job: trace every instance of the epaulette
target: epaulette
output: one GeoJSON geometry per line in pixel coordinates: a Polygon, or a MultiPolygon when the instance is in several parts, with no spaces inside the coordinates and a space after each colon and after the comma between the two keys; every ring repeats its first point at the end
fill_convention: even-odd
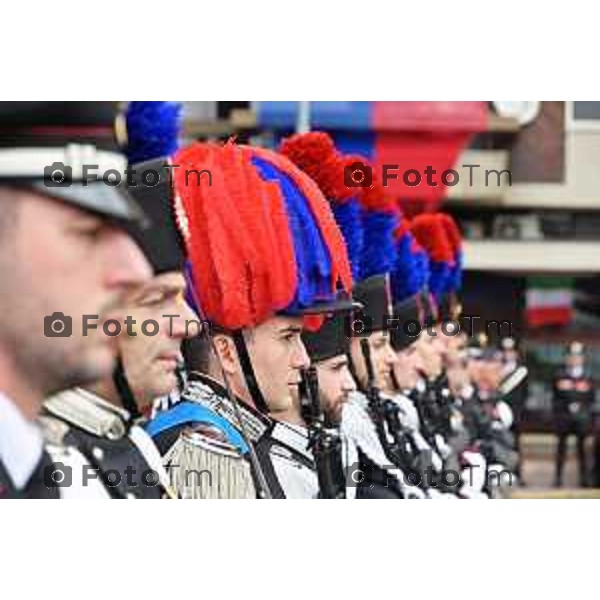
{"type": "MultiPolygon", "coordinates": [[[[184,399],[199,403],[214,411],[217,414],[225,419],[236,428],[239,428],[235,410],[230,401],[216,394],[209,386],[198,381],[190,381],[185,391],[184,399]]],[[[269,427],[261,418],[253,414],[240,403],[239,406],[245,429],[251,441],[256,442],[265,434],[269,427]]]]}
{"type": "Polygon", "coordinates": [[[93,435],[110,440],[122,439],[127,433],[127,427],[123,412],[117,408],[104,404],[100,405],[94,400],[94,396],[81,389],[65,391],[46,400],[44,406],[47,413],[61,420],[71,424],[93,435]]]}

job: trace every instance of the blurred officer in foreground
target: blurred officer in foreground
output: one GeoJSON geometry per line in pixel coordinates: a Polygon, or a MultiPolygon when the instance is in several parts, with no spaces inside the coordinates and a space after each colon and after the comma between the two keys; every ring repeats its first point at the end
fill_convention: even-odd
{"type": "MultiPolygon", "coordinates": [[[[97,177],[111,170],[114,177],[125,172],[125,158],[112,149],[115,103],[1,102],[0,107],[0,276],[3,282],[0,303],[0,497],[59,497],[58,487],[44,485],[44,474],[52,469],[52,461],[43,448],[42,436],[34,421],[46,396],[71,387],[90,384],[110,374],[115,364],[116,348],[114,339],[104,334],[102,325],[109,318],[120,319],[123,297],[131,288],[147,281],[151,274],[147,260],[123,227],[128,223],[142,219],[142,212],[123,192],[123,186],[110,186],[97,177]],[[83,337],[81,323],[84,314],[99,315],[98,328],[83,337]],[[91,173],[85,169],[86,164],[95,166],[91,173]]],[[[86,461],[78,455],[82,466],[86,461]]]]}
{"type": "Polygon", "coordinates": [[[181,105],[173,102],[130,102],[126,112],[128,157],[144,162],[131,164],[133,171],[130,192],[151,219],[151,225],[143,229],[132,229],[132,234],[149,259],[154,271],[154,278],[130,291],[122,306],[130,324],[123,324],[121,334],[117,337],[118,361],[114,371],[95,384],[66,391],[54,396],[45,403],[45,422],[47,435],[54,443],[68,441],[87,457],[95,471],[88,476],[101,480],[110,498],[159,498],[165,495],[175,497],[159,453],[151,439],[137,423],[156,399],[170,394],[178,385],[177,370],[180,360],[181,342],[186,337],[195,334],[198,325],[184,298],[186,283],[183,273],[183,254],[175,224],[172,191],[164,165],[173,163],[166,153],[174,153],[181,105]],[[162,179],[157,186],[144,185],[144,174],[157,172],[162,179]]]}
{"type": "Polygon", "coordinates": [[[584,487],[589,483],[589,475],[584,446],[586,435],[590,432],[591,420],[591,411],[594,400],[594,384],[585,364],[585,348],[580,342],[572,342],[568,348],[565,360],[553,382],[553,405],[554,419],[558,440],[556,453],[555,474],[555,486],[560,487],[563,481],[563,471],[568,437],[574,434],[576,438],[579,479],[580,485],[584,487]]]}

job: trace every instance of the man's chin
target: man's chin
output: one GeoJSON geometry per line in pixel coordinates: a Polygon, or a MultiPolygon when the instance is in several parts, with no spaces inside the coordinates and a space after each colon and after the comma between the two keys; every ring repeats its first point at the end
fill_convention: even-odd
{"type": "MultiPolygon", "coordinates": [[[[109,377],[111,377],[116,363],[114,357],[110,351],[97,351],[91,352],[81,353],[75,357],[63,356],[61,361],[60,370],[63,376],[55,377],[53,382],[49,382],[47,393],[56,393],[68,389],[81,386],[92,385],[109,377]]],[[[55,372],[59,368],[55,366],[55,372]]]]}
{"type": "Polygon", "coordinates": [[[334,425],[340,425],[342,421],[343,407],[343,406],[338,409],[337,408],[334,412],[330,413],[329,417],[331,421],[334,425]]]}
{"type": "Polygon", "coordinates": [[[85,363],[85,368],[96,381],[101,380],[112,375],[117,363],[117,358],[115,352],[110,348],[105,346],[103,347],[99,347],[88,353],[82,363],[85,363]]]}
{"type": "Polygon", "coordinates": [[[178,380],[174,372],[164,373],[158,380],[153,388],[153,394],[155,398],[159,398],[170,394],[175,391],[178,385],[178,380]]]}

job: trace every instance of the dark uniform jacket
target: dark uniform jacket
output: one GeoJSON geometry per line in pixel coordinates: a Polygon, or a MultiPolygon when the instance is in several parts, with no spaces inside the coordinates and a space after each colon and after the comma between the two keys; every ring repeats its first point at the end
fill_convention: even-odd
{"type": "Polygon", "coordinates": [[[595,389],[593,380],[585,369],[577,371],[562,368],[558,373],[553,382],[553,410],[560,429],[584,433],[588,428],[591,422],[591,411],[594,401],[595,389]]]}
{"type": "MultiPolygon", "coordinates": [[[[159,453],[151,439],[131,418],[128,412],[111,404],[87,390],[78,388],[58,394],[46,401],[41,422],[49,445],[76,449],[88,461],[86,480],[98,479],[111,499],[157,499],[174,496],[159,453]]],[[[83,477],[78,473],[71,473],[71,477],[83,477]]]]}

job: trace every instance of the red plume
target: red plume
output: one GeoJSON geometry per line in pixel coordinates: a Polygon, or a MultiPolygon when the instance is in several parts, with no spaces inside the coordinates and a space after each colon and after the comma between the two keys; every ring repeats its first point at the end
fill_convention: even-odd
{"type": "Polygon", "coordinates": [[[284,201],[276,183],[262,181],[252,166],[249,157],[250,149],[232,144],[220,145],[196,143],[180,151],[174,161],[182,167],[174,172],[175,186],[185,212],[189,234],[186,238],[196,292],[205,317],[222,326],[233,330],[258,324],[292,301],[297,287],[293,243],[288,225],[284,201]],[[209,169],[213,181],[211,185],[195,176],[194,171],[209,169]]]}
{"type": "Polygon", "coordinates": [[[408,219],[400,211],[400,217],[398,221],[398,225],[394,231],[394,238],[399,241],[406,233],[410,232],[410,223],[408,219]]]}
{"type": "Polygon", "coordinates": [[[440,262],[454,263],[454,253],[441,221],[436,214],[420,214],[413,219],[411,223],[411,231],[419,243],[427,252],[432,260],[440,262]]]}
{"type": "Polygon", "coordinates": [[[310,176],[317,184],[327,199],[333,202],[343,202],[355,195],[355,190],[346,186],[344,182],[344,164],[330,136],[324,132],[314,131],[306,133],[293,135],[283,140],[279,148],[279,152],[288,158],[299,168],[310,176]]]}
{"type": "Polygon", "coordinates": [[[438,213],[438,217],[441,222],[453,252],[455,255],[461,252],[463,238],[459,228],[456,222],[452,216],[446,213],[438,213]]]}

